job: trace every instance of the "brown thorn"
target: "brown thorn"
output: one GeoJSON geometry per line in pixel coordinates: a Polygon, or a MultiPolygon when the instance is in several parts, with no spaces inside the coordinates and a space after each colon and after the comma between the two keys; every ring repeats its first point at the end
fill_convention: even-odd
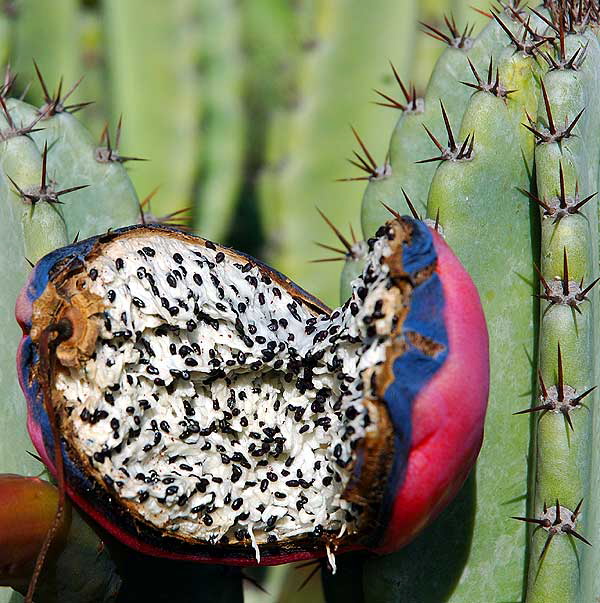
{"type": "Polygon", "coordinates": [[[586,297],[587,293],[600,281],[600,277],[598,277],[584,289],[575,296],[578,301],[583,301],[586,297]]]}
{"type": "Polygon", "coordinates": [[[47,189],[46,179],[47,169],[47,154],[48,150],[47,147],[47,141],[45,141],[44,149],[42,156],[42,165],[41,182],[40,191],[45,193],[47,189]]]}
{"type": "Polygon", "coordinates": [[[570,136],[573,129],[581,117],[585,110],[585,108],[583,108],[577,115],[573,120],[570,125],[566,128],[562,134],[562,138],[570,136]]]}
{"type": "Polygon", "coordinates": [[[541,272],[541,271],[538,266],[534,263],[533,262],[534,270],[535,270],[544,289],[546,295],[550,295],[552,291],[551,292],[551,288],[541,272]]]}
{"type": "Polygon", "coordinates": [[[393,63],[389,61],[391,67],[394,74],[395,79],[401,89],[404,96],[407,102],[408,103],[415,100],[414,90],[412,96],[411,96],[404,85],[393,63]]]}
{"type": "Polygon", "coordinates": [[[570,409],[563,407],[560,410],[571,431],[574,431],[574,427],[569,412],[570,409]]]}
{"type": "Polygon", "coordinates": [[[339,258],[335,257],[337,258],[325,258],[313,260],[309,260],[309,263],[316,263],[335,262],[344,260],[344,258],[339,258]]]}
{"type": "Polygon", "coordinates": [[[378,170],[377,169],[377,164],[373,158],[364,144],[362,140],[353,126],[350,127],[353,133],[361,148],[367,157],[374,171],[378,170]]]}
{"type": "Polygon", "coordinates": [[[403,104],[397,101],[393,98],[384,93],[377,89],[373,89],[375,93],[376,93],[385,99],[389,101],[388,103],[384,103],[375,101],[375,104],[385,107],[398,109],[404,111],[408,108],[403,104]]]}
{"type": "Polygon", "coordinates": [[[533,201],[541,207],[548,213],[552,213],[552,208],[542,200],[537,197],[530,192],[523,188],[517,187],[518,191],[526,195],[529,199],[533,201]]]}
{"type": "Polygon", "coordinates": [[[352,225],[353,224],[349,223],[349,227],[351,235],[353,241],[353,245],[357,243],[357,239],[352,225]]]}
{"type": "Polygon", "coordinates": [[[566,248],[567,247],[563,247],[563,267],[562,288],[562,292],[565,297],[569,294],[569,283],[568,262],[568,258],[566,248]]]}
{"type": "Polygon", "coordinates": [[[253,585],[254,587],[262,592],[267,595],[271,594],[254,578],[246,574],[242,571],[241,573],[242,575],[242,579],[253,585]]]}
{"type": "Polygon", "coordinates": [[[556,135],[556,130],[553,118],[550,104],[545,85],[543,79],[541,81],[541,87],[545,108],[546,113],[548,121],[548,124],[550,132],[553,136],[556,135]]]}
{"type": "Polygon", "coordinates": [[[583,502],[583,500],[585,499],[581,498],[577,505],[575,509],[572,513],[571,518],[572,521],[575,521],[581,509],[583,502]]]}
{"type": "Polygon", "coordinates": [[[440,152],[444,152],[444,147],[432,133],[425,124],[422,124],[427,133],[440,152]]]}
{"type": "Polygon", "coordinates": [[[555,508],[555,518],[554,525],[557,525],[561,523],[560,506],[558,499],[556,499],[555,508]]]}
{"type": "Polygon", "coordinates": [[[570,208],[569,209],[569,213],[577,213],[579,209],[598,194],[598,192],[595,192],[584,199],[575,205],[570,208]]]}
{"type": "Polygon", "coordinates": [[[544,403],[546,404],[536,406],[512,413],[514,415],[528,414],[536,412],[548,410],[552,410],[554,406],[550,403],[544,403]]]}
{"type": "Polygon", "coordinates": [[[589,541],[584,537],[568,525],[563,528],[563,531],[590,546],[592,546],[591,542],[589,541]]]}
{"type": "Polygon", "coordinates": [[[456,145],[452,131],[446,111],[443,103],[440,98],[440,104],[443,118],[447,132],[448,136],[449,143],[449,147],[452,152],[456,151],[456,145]]]}
{"type": "Polygon", "coordinates": [[[545,520],[534,518],[521,517],[515,516],[511,516],[511,519],[513,519],[521,521],[527,523],[531,523],[539,525],[544,527],[546,525],[547,521],[545,520]]]}
{"type": "Polygon", "coordinates": [[[416,210],[416,209],[411,200],[404,189],[404,188],[401,187],[401,191],[403,195],[411,213],[416,220],[420,220],[421,219],[416,210]]]}
{"type": "Polygon", "coordinates": [[[51,103],[52,99],[51,95],[50,95],[43,77],[35,59],[33,59],[33,62],[36,73],[44,94],[44,99],[46,103],[51,103]]]}
{"type": "Polygon", "coordinates": [[[33,268],[35,264],[32,262],[26,257],[25,258],[26,262],[28,263],[31,268],[33,268]]]}
{"type": "Polygon", "coordinates": [[[115,149],[119,150],[120,141],[122,126],[122,114],[120,114],[119,119],[117,125],[115,139],[115,149]]]}
{"type": "Polygon", "coordinates": [[[304,580],[297,590],[298,592],[302,590],[310,581],[316,574],[321,568],[321,564],[320,563],[314,566],[314,568],[304,580]]]}
{"type": "Polygon", "coordinates": [[[77,231],[77,232],[72,242],[72,244],[78,243],[80,235],[80,231],[77,231]]]}
{"type": "Polygon", "coordinates": [[[574,398],[570,401],[570,405],[573,407],[579,405],[582,399],[583,399],[595,390],[596,390],[598,386],[593,386],[575,398],[574,398]]]}
{"type": "Polygon", "coordinates": [[[550,544],[554,535],[554,533],[553,532],[549,532],[541,552],[539,557],[539,561],[540,561],[544,558],[550,544]]]}
{"type": "Polygon", "coordinates": [[[401,216],[399,212],[398,212],[382,201],[380,201],[380,202],[393,217],[400,220],[401,216]]]}
{"type": "Polygon", "coordinates": [[[337,253],[341,254],[345,256],[347,252],[341,249],[325,244],[314,241],[313,243],[322,248],[337,253]]]}
{"type": "Polygon", "coordinates": [[[14,122],[10,114],[3,98],[1,94],[0,97],[0,104],[2,108],[2,110],[11,129],[16,129],[15,126],[14,122]]]}
{"type": "Polygon", "coordinates": [[[439,41],[444,42],[448,45],[452,45],[452,40],[449,36],[444,33],[439,29],[420,20],[419,23],[424,29],[424,33],[429,36],[439,41]]]}
{"type": "Polygon", "coordinates": [[[494,18],[493,17],[493,15],[479,8],[472,5],[469,5],[470,8],[479,14],[480,14],[490,19],[494,18]]]}
{"type": "Polygon", "coordinates": [[[435,232],[439,232],[439,226],[440,212],[440,208],[438,207],[436,211],[436,215],[434,224],[434,228],[435,232]]]}
{"type": "Polygon", "coordinates": [[[350,253],[351,251],[351,245],[349,242],[342,234],[339,230],[323,212],[317,207],[317,211],[328,225],[333,231],[336,235],[339,240],[350,253]]]}
{"type": "Polygon", "coordinates": [[[561,209],[565,209],[567,206],[565,188],[564,174],[562,164],[562,162],[559,162],[559,171],[560,193],[559,199],[560,201],[560,205],[561,209]]]}
{"type": "Polygon", "coordinates": [[[544,382],[542,374],[540,369],[538,369],[538,377],[540,388],[542,395],[543,399],[547,399],[548,398],[548,394],[547,389],[544,382]]]}
{"type": "Polygon", "coordinates": [[[89,187],[90,185],[86,184],[85,185],[81,185],[72,187],[58,191],[58,192],[54,193],[56,197],[66,194],[89,187]]]}
{"type": "Polygon", "coordinates": [[[563,368],[562,355],[560,346],[560,342],[557,342],[558,367],[557,368],[558,377],[557,382],[558,401],[563,402],[565,398],[564,393],[564,375],[563,368]]]}

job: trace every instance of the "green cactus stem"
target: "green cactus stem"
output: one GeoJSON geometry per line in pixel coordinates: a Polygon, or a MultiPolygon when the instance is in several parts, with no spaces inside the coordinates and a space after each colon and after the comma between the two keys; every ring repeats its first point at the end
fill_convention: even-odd
{"type": "Polygon", "coordinates": [[[199,29],[198,3],[191,0],[178,0],[155,3],[150,11],[145,0],[103,0],[107,69],[109,78],[112,122],[116,123],[122,114],[126,127],[123,131],[123,145],[127,148],[136,148],[136,153],[150,161],[137,164],[131,174],[136,189],[146,194],[159,185],[161,193],[153,202],[153,209],[158,216],[190,206],[196,173],[199,148],[197,132],[200,113],[200,84],[197,69],[200,36],[199,29]]]}
{"type": "Polygon", "coordinates": [[[598,204],[595,195],[598,178],[599,149],[596,135],[600,127],[600,116],[597,111],[584,109],[594,107],[600,93],[600,46],[595,35],[590,30],[565,35],[563,16],[554,10],[550,17],[560,36],[557,52],[548,50],[549,72],[544,76],[537,122],[533,120],[527,125],[536,137],[535,159],[537,195],[530,195],[539,208],[541,219],[541,253],[539,267],[541,310],[539,354],[539,398],[533,409],[536,440],[534,491],[528,521],[539,529],[532,529],[526,599],[529,603],[592,600],[597,596],[590,562],[580,569],[587,552],[582,550],[589,542],[584,535],[592,525],[585,520],[587,501],[592,508],[596,493],[589,489],[592,452],[592,410],[598,402],[594,390],[598,377],[596,363],[592,361],[598,354],[598,296],[593,287],[598,276],[598,204]]]}
{"type": "Polygon", "coordinates": [[[202,149],[194,215],[194,230],[205,237],[214,240],[224,240],[232,219],[243,172],[245,139],[245,118],[242,100],[243,76],[240,43],[240,17],[233,1],[212,0],[202,3],[200,18],[204,34],[202,42],[202,68],[201,79],[204,92],[201,128],[202,138],[202,149]]]}

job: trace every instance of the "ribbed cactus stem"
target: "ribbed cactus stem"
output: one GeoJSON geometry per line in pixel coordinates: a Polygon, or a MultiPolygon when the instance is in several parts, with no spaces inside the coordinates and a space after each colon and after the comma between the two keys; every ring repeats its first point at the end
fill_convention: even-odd
{"type": "MultiPolygon", "coordinates": [[[[539,397],[534,406],[534,425],[536,430],[535,489],[529,516],[539,528],[531,531],[532,541],[527,589],[527,603],[593,600],[584,594],[590,581],[581,565],[587,554],[585,542],[587,507],[595,506],[596,493],[589,490],[590,465],[593,443],[591,428],[596,396],[592,389],[598,380],[593,360],[598,354],[598,299],[593,284],[598,275],[598,204],[594,196],[598,178],[598,157],[597,133],[600,127],[600,115],[595,110],[582,110],[594,107],[600,94],[600,46],[592,32],[564,36],[562,31],[559,50],[554,58],[561,68],[552,68],[544,77],[537,124],[530,124],[538,141],[535,156],[538,195],[533,198],[541,208],[541,248],[540,273],[541,315],[539,353],[539,397]],[[579,56],[571,66],[568,59],[579,56]]],[[[584,570],[592,571],[590,564],[584,562],[584,570]]]]}

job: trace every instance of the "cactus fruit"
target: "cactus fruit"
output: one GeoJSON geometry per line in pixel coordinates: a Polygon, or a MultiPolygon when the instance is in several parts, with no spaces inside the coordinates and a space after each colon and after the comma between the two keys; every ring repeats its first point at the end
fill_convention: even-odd
{"type": "Polygon", "coordinates": [[[18,356],[20,380],[28,401],[30,435],[50,470],[57,472],[52,424],[55,417],[62,435],[67,486],[70,496],[105,529],[142,552],[175,558],[238,564],[276,564],[360,547],[389,552],[404,544],[449,501],[468,473],[481,443],[488,382],[487,335],[478,297],[472,283],[446,244],[421,222],[397,216],[371,238],[364,271],[353,283],[352,297],[333,313],[284,277],[245,255],[181,232],[155,226],[130,227],[72,245],[46,256],[36,267],[17,304],[17,317],[25,333],[18,356]],[[467,393],[461,388],[467,369],[472,386],[467,393]],[[47,378],[41,370],[55,366],[47,378]]]}
{"type": "MultiPolygon", "coordinates": [[[[59,500],[58,488],[39,478],[28,478],[10,474],[0,474],[0,585],[7,585],[26,590],[39,551],[54,520],[59,500]]],[[[70,507],[67,506],[63,520],[54,538],[53,549],[58,550],[63,548],[70,525],[70,507]]]]}

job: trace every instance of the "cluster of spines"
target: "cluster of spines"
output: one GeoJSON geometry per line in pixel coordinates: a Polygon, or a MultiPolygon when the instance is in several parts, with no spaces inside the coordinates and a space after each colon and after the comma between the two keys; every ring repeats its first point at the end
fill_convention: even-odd
{"type": "MultiPolygon", "coordinates": [[[[595,1],[553,3],[526,11],[518,2],[493,9],[488,26],[461,59],[476,80],[461,82],[475,91],[464,116],[448,117],[458,81],[439,83],[445,60],[456,57],[457,46],[434,28],[427,29],[449,46],[440,61],[427,90],[446,90],[447,98],[427,97],[417,103],[393,70],[408,103],[401,103],[378,92],[387,102],[380,104],[403,111],[395,131],[411,142],[394,149],[396,132],[391,140],[387,178],[376,178],[374,169],[363,179],[370,181],[363,199],[363,231],[368,238],[377,206],[397,211],[406,199],[414,216],[418,215],[402,184],[422,192],[414,197],[423,200],[429,190],[428,215],[439,221],[452,246],[467,265],[484,299],[492,338],[510,339],[517,348],[536,349],[537,328],[532,328],[531,289],[521,283],[515,286],[515,273],[531,282],[540,282],[540,308],[538,380],[540,390],[531,407],[520,411],[517,400],[529,384],[528,370],[515,374],[513,359],[492,349],[492,404],[503,405],[491,408],[487,432],[488,441],[496,439],[489,429],[503,431],[509,424],[506,404],[510,401],[513,414],[534,415],[537,475],[527,480],[525,467],[519,460],[504,468],[513,478],[535,486],[529,493],[529,517],[516,517],[539,527],[533,533],[533,554],[529,557],[528,601],[570,601],[597,591],[591,568],[592,553],[585,551],[583,575],[576,579],[578,551],[570,537],[590,545],[599,517],[590,492],[593,470],[598,471],[599,459],[590,442],[597,374],[598,338],[592,317],[597,316],[598,251],[597,228],[598,145],[593,139],[598,125],[590,110],[600,94],[592,74],[600,64],[596,49],[599,8],[595,1]],[[514,143],[505,147],[497,129],[474,116],[483,105],[482,94],[498,97],[498,114],[492,119],[502,121],[502,103],[510,109],[514,143]],[[440,154],[426,160],[414,155],[420,144],[409,125],[416,112],[440,154]],[[542,223],[541,262],[534,252],[537,243],[531,237],[527,198],[539,208],[542,223]],[[429,129],[427,116],[438,99],[442,107],[441,120],[448,137],[448,146],[441,145],[438,133],[429,129]],[[499,247],[503,257],[510,258],[510,278],[498,281],[499,247]],[[409,165],[415,161],[439,165],[434,173],[418,173],[409,165]],[[490,190],[496,171],[507,176],[503,189],[490,190]],[[457,143],[449,123],[462,118],[461,143],[457,143]],[[517,330],[510,336],[501,322],[508,311],[517,330]],[[513,77],[521,64],[536,78],[513,77]],[[493,28],[502,32],[505,43],[500,43],[491,35],[493,28]],[[558,423],[566,427],[561,433],[543,426],[558,423]],[[511,307],[493,302],[493,295],[510,301],[511,307]],[[573,78],[572,86],[560,86],[560,78],[573,78]],[[559,499],[564,506],[547,507],[546,502],[559,499]],[[486,62],[476,51],[486,44],[486,62]],[[509,147],[523,150],[517,157],[509,147]],[[485,205],[473,203],[480,195],[485,205]]],[[[492,502],[498,512],[491,520],[488,497],[498,498],[485,482],[478,496],[488,518],[476,519],[487,524],[475,538],[489,538],[508,527],[498,515],[503,509],[492,502]]],[[[510,439],[526,450],[530,429],[525,421],[515,429],[510,439]]],[[[523,549],[517,542],[505,551],[518,563],[523,549]]],[[[474,594],[478,587],[467,585],[461,592],[474,594]]],[[[416,558],[406,557],[408,574],[416,558]]],[[[517,576],[516,564],[505,575],[517,576]]],[[[514,445],[499,441],[489,447],[514,445]]],[[[496,462],[483,457],[483,465],[496,462]]],[[[520,578],[512,582],[519,589],[520,578]]]]}

